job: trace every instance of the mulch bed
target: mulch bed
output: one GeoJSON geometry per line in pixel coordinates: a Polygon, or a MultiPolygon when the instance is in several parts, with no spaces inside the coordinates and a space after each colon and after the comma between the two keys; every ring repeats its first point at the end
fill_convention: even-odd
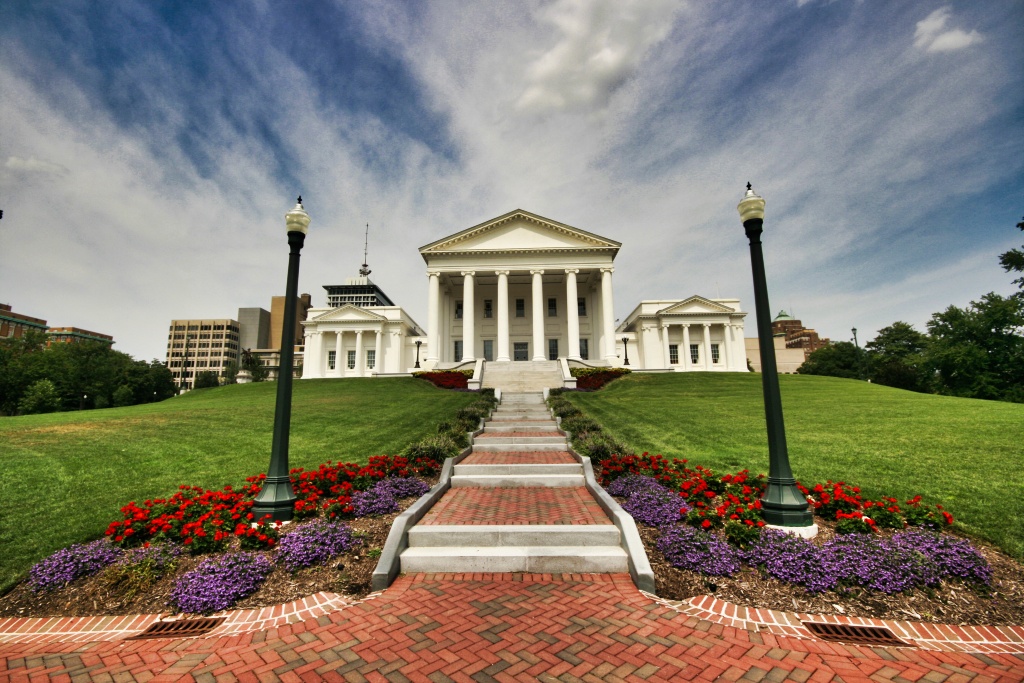
{"type": "MultiPolygon", "coordinates": [[[[706,577],[670,566],[655,548],[658,530],[640,525],[640,532],[656,577],[657,595],[678,601],[709,593],[723,600],[744,606],[790,611],[896,620],[978,625],[1024,625],[1024,566],[990,545],[973,541],[993,567],[994,578],[991,588],[985,595],[963,584],[948,583],[935,590],[919,590],[893,595],[854,589],[840,593],[810,594],[800,587],[760,576],[755,570],[745,568],[734,577],[706,577]]],[[[204,557],[183,556],[175,573],[165,576],[144,593],[129,597],[104,580],[104,573],[81,579],[57,591],[35,594],[23,583],[0,599],[0,617],[89,616],[171,612],[167,603],[175,578],[195,567],[204,557]]],[[[370,579],[378,560],[376,550],[382,549],[396,514],[351,520],[352,529],[365,534],[364,544],[352,553],[334,558],[328,565],[301,570],[293,574],[281,567],[276,567],[261,589],[237,604],[235,609],[248,609],[285,603],[322,591],[362,597],[371,592],[370,579]]],[[[830,539],[834,532],[830,524],[820,522],[819,543],[830,539]]],[[[414,502],[414,498],[400,501],[402,511],[414,502]]]]}

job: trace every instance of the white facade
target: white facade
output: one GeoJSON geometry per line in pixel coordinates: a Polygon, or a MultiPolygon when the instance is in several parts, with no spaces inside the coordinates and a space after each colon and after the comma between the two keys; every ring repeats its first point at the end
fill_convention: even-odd
{"type": "Polygon", "coordinates": [[[746,313],[741,311],[739,299],[709,299],[695,295],[685,299],[642,301],[618,328],[619,352],[625,358],[627,349],[623,347],[622,338],[627,339],[630,367],[636,369],[667,369],[680,372],[691,371],[747,371],[747,357],[744,339],[744,320],[746,313]]]}
{"type": "Polygon", "coordinates": [[[426,263],[428,283],[428,366],[440,368],[481,359],[503,362],[565,358],[600,364],[617,364],[612,289],[613,265],[620,243],[519,209],[422,247],[420,252],[426,263]]]}
{"type": "Polygon", "coordinates": [[[302,378],[365,377],[387,374],[406,373],[415,364],[416,340],[423,341],[423,333],[417,324],[398,306],[357,307],[351,304],[335,308],[319,308],[310,310],[306,321],[302,323],[305,330],[305,347],[302,378]]]}

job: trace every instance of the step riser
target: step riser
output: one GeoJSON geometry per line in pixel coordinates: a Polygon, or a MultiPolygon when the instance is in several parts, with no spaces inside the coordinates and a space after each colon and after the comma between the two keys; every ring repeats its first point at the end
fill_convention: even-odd
{"type": "Polygon", "coordinates": [[[460,475],[452,476],[450,480],[452,488],[464,487],[483,488],[529,488],[552,487],[585,487],[585,480],[582,474],[575,475],[565,474],[554,475],[548,474],[538,475],[460,475]]]}
{"type": "Polygon", "coordinates": [[[542,475],[582,475],[582,465],[566,463],[564,464],[504,464],[482,465],[455,465],[453,476],[471,476],[478,475],[497,476],[542,475]]]}
{"type": "Polygon", "coordinates": [[[503,433],[513,433],[525,431],[531,431],[550,432],[557,435],[558,430],[554,423],[547,424],[526,422],[511,422],[507,424],[495,425],[488,423],[484,430],[484,433],[502,434],[503,433]]]}
{"type": "Polygon", "coordinates": [[[559,549],[559,554],[554,555],[543,552],[551,549],[544,547],[523,547],[514,549],[514,553],[499,553],[500,548],[481,548],[479,553],[469,552],[464,548],[432,548],[428,550],[451,550],[452,554],[438,555],[421,555],[416,552],[429,549],[409,548],[401,557],[401,571],[407,573],[421,572],[426,573],[467,573],[472,572],[493,573],[523,572],[534,573],[628,573],[628,562],[625,553],[619,548],[610,549],[606,552],[590,552],[598,549],[583,547],[559,549]]]}
{"type": "Polygon", "coordinates": [[[603,546],[618,547],[620,540],[618,529],[612,525],[595,525],[581,526],[559,525],[542,527],[492,526],[472,526],[429,525],[413,527],[409,534],[409,547],[474,547],[478,548],[542,546],[546,547],[603,546]]]}
{"type": "Polygon", "coordinates": [[[478,437],[476,443],[483,445],[489,444],[493,442],[501,444],[515,445],[554,445],[559,444],[564,445],[567,443],[565,437],[560,435],[548,437],[546,436],[532,436],[528,437],[524,436],[511,436],[498,435],[491,437],[478,437]]]}

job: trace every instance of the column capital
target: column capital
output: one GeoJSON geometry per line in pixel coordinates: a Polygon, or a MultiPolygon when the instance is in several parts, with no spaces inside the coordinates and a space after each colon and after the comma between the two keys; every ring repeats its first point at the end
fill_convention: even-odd
{"type": "Polygon", "coordinates": [[[546,271],[542,269],[532,269],[529,271],[531,275],[543,275],[546,271]]]}
{"type": "Polygon", "coordinates": [[[660,326],[661,328],[666,330],[670,328],[671,327],[671,323],[663,322],[660,326]]]}
{"type": "Polygon", "coordinates": [[[704,325],[702,326],[709,329],[712,323],[706,322],[701,324],[704,325]]]}
{"type": "Polygon", "coordinates": [[[614,271],[614,267],[610,266],[600,267],[600,271],[603,275],[603,273],[613,273],[614,271]]]}
{"type": "Polygon", "coordinates": [[[564,269],[565,274],[578,274],[580,271],[580,269],[566,268],[568,269],[564,269]]]}
{"type": "Polygon", "coordinates": [[[681,326],[684,328],[688,329],[691,325],[690,323],[681,323],[681,326]]]}
{"type": "Polygon", "coordinates": [[[509,270],[496,270],[494,272],[496,276],[503,276],[501,275],[507,276],[509,275],[511,271],[509,270]]]}
{"type": "Polygon", "coordinates": [[[427,274],[428,279],[429,278],[434,277],[440,277],[441,273],[440,271],[429,271],[428,269],[427,274]]]}
{"type": "Polygon", "coordinates": [[[476,271],[470,270],[466,271],[461,271],[461,275],[464,277],[471,277],[475,276],[476,271]]]}

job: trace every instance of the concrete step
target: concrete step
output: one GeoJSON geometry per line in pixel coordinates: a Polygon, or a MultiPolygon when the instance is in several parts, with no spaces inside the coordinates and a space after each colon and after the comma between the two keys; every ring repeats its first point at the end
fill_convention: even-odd
{"type": "Polygon", "coordinates": [[[581,472],[574,474],[520,474],[516,473],[498,474],[479,474],[453,475],[450,480],[452,488],[468,487],[473,488],[525,488],[548,487],[585,487],[585,478],[581,472]]]}
{"type": "Polygon", "coordinates": [[[546,432],[557,433],[557,427],[554,421],[552,420],[546,423],[519,421],[503,421],[495,422],[489,421],[485,424],[484,433],[497,434],[504,433],[527,432],[546,432]]]}
{"type": "Polygon", "coordinates": [[[488,424],[500,424],[514,422],[531,422],[539,424],[549,422],[554,424],[554,420],[548,412],[516,412],[498,413],[496,412],[487,420],[488,424]]]}
{"type": "Polygon", "coordinates": [[[503,572],[556,573],[628,573],[628,560],[625,551],[620,546],[524,546],[468,547],[457,546],[413,547],[407,548],[400,557],[401,571],[405,573],[423,572],[428,573],[503,572]]]}
{"type": "Polygon", "coordinates": [[[488,436],[486,433],[475,438],[474,444],[486,444],[497,443],[523,445],[548,444],[566,444],[566,437],[560,434],[555,433],[551,436],[516,436],[493,432],[488,436]]]}
{"type": "Polygon", "coordinates": [[[528,448],[524,448],[525,444],[506,443],[493,443],[496,439],[478,440],[473,444],[473,451],[480,453],[513,452],[517,452],[526,450],[539,452],[542,451],[548,452],[553,451],[567,451],[568,447],[563,437],[562,443],[531,443],[528,448]]]}
{"type": "Polygon", "coordinates": [[[569,475],[582,474],[582,465],[575,463],[559,463],[555,464],[541,463],[533,463],[529,464],[455,464],[453,476],[490,475],[569,475]]]}
{"type": "Polygon", "coordinates": [[[418,525],[409,529],[409,547],[491,547],[532,546],[618,546],[620,541],[619,530],[613,524],[601,525],[418,525]]]}

